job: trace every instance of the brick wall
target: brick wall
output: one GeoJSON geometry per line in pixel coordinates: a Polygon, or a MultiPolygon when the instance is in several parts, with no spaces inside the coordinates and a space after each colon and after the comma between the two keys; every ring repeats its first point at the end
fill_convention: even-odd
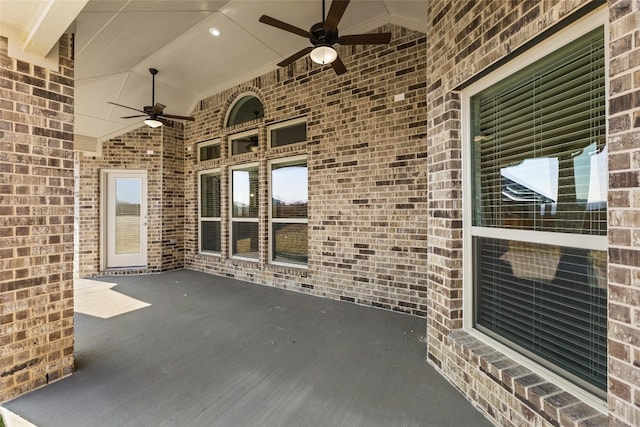
{"type": "Polygon", "coordinates": [[[163,127],[162,168],[162,238],[161,242],[162,258],[162,271],[171,270],[184,267],[184,180],[184,152],[183,127],[177,122],[173,128],[163,127]]]}
{"type": "Polygon", "coordinates": [[[184,261],[182,248],[184,211],[183,182],[183,127],[177,123],[174,128],[162,127],[153,129],[145,126],[121,136],[102,143],[102,151],[100,156],[80,154],[79,163],[80,190],[79,201],[79,275],[84,278],[100,274],[117,274],[164,271],[183,267],[184,261]],[[102,169],[114,169],[147,170],[147,215],[147,269],[107,271],[101,265],[100,235],[102,231],[100,223],[101,195],[101,173],[102,169]]]}
{"type": "Polygon", "coordinates": [[[7,39],[0,36],[0,402],[70,374],[74,365],[73,352],[73,141],[74,75],[72,37],[65,35],[60,41],[60,65],[58,70],[50,70],[7,57],[7,39]]]}
{"type": "Polygon", "coordinates": [[[609,379],[608,410],[594,402],[583,401],[525,367],[461,329],[463,320],[462,249],[461,103],[457,87],[509,55],[555,25],[567,22],[588,9],[607,4],[583,0],[507,2],[502,0],[466,1],[434,0],[428,3],[427,66],[427,97],[428,186],[429,190],[428,231],[429,246],[428,267],[429,306],[427,343],[428,359],[467,396],[500,425],[601,425],[630,426],[640,424],[640,372],[638,288],[640,258],[638,248],[638,189],[640,106],[640,11],[638,1],[609,1],[610,23],[610,64],[609,144],[610,155],[609,230],[609,379]]]}
{"type": "Polygon", "coordinates": [[[187,267],[273,286],[424,316],[426,311],[426,182],[425,39],[424,35],[395,26],[386,26],[378,30],[393,32],[390,46],[340,47],[340,54],[349,72],[337,77],[329,67],[325,70],[305,59],[203,100],[195,111],[196,123],[186,125],[186,184],[185,258],[187,267]],[[309,270],[275,266],[268,264],[268,179],[267,160],[302,154],[307,156],[309,179],[309,270]],[[228,244],[228,216],[229,166],[258,161],[260,168],[260,258],[258,263],[229,259],[228,244]],[[223,253],[221,257],[197,254],[197,170],[222,168],[223,253]],[[308,139],[305,143],[269,149],[266,144],[266,125],[301,116],[307,116],[308,139]],[[237,95],[247,91],[257,92],[265,107],[265,118],[228,128],[224,127],[225,113],[237,95]],[[239,131],[259,128],[260,148],[257,152],[230,157],[228,153],[228,136],[239,131]],[[196,142],[218,137],[222,139],[222,158],[198,163],[196,142]],[[394,94],[406,94],[403,101],[394,102],[394,94]]]}
{"type": "Polygon", "coordinates": [[[609,295],[609,396],[610,426],[640,425],[640,3],[636,1],[621,0],[610,2],[610,46],[609,159],[609,295]]]}

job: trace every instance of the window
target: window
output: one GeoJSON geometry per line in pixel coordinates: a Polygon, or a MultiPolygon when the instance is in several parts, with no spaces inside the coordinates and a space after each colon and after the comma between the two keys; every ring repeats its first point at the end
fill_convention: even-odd
{"type": "Polygon", "coordinates": [[[253,152],[257,151],[259,147],[258,134],[258,130],[252,130],[243,132],[230,136],[230,145],[231,155],[235,155],[253,152]]]}
{"type": "Polygon", "coordinates": [[[256,95],[251,93],[247,93],[239,96],[234,102],[229,110],[226,125],[228,127],[264,117],[264,108],[262,103],[256,95]]]}
{"type": "Polygon", "coordinates": [[[221,253],[221,215],[220,174],[220,170],[199,171],[199,249],[201,253],[221,253]]]}
{"type": "Polygon", "coordinates": [[[277,263],[292,264],[306,266],[308,261],[308,175],[306,158],[299,157],[271,162],[271,198],[270,221],[270,258],[272,262],[277,263]]]}
{"type": "Polygon", "coordinates": [[[272,147],[278,147],[305,141],[307,140],[307,135],[306,118],[300,118],[272,125],[268,128],[269,146],[272,147]]]}
{"type": "Polygon", "coordinates": [[[501,80],[480,81],[463,93],[470,120],[468,184],[472,198],[466,207],[466,219],[472,224],[466,245],[474,291],[473,327],[597,395],[606,396],[607,368],[606,225],[607,175],[605,63],[604,30],[600,28],[591,31],[501,80]]]}
{"type": "Polygon", "coordinates": [[[258,231],[259,227],[258,220],[259,209],[258,208],[259,202],[258,165],[243,165],[243,166],[232,168],[231,175],[231,256],[252,259],[258,259],[259,254],[258,237],[258,231]]]}
{"type": "Polygon", "coordinates": [[[220,158],[221,154],[220,139],[213,140],[202,142],[197,144],[198,150],[198,161],[201,162],[208,160],[220,158]]]}

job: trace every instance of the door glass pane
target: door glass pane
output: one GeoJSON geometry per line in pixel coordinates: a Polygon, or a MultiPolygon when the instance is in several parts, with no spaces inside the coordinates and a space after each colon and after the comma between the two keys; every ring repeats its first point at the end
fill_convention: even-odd
{"type": "Polygon", "coordinates": [[[141,180],[134,178],[118,178],[115,182],[115,200],[116,204],[115,211],[116,222],[115,227],[115,254],[123,254],[140,253],[141,249],[140,232],[141,198],[141,180]]]}

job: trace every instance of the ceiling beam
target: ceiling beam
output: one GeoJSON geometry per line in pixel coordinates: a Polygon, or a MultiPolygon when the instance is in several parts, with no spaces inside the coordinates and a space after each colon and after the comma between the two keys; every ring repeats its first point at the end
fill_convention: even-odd
{"type": "Polygon", "coordinates": [[[26,28],[27,33],[23,40],[23,51],[43,57],[48,54],[60,38],[70,26],[89,0],[76,0],[72,1],[64,0],[48,0],[35,19],[30,28],[26,28]]]}

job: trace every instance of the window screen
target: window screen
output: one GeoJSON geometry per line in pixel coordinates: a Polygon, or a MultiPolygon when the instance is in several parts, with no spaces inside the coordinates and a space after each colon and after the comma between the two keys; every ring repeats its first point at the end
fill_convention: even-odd
{"type": "Polygon", "coordinates": [[[472,221],[476,327],[534,358],[551,369],[600,394],[606,393],[606,246],[598,250],[587,239],[593,236],[606,236],[607,166],[605,91],[604,35],[601,27],[470,98],[473,208],[472,221]]]}

